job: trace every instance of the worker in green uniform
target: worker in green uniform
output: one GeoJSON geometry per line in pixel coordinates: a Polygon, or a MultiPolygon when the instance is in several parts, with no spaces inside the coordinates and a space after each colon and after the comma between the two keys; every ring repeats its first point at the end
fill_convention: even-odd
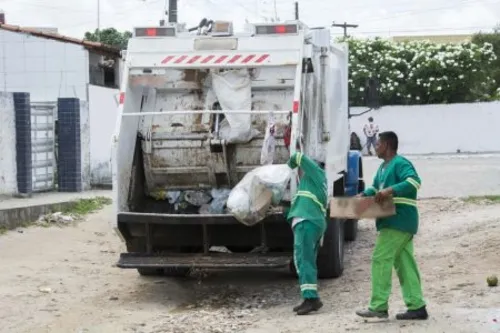
{"type": "Polygon", "coordinates": [[[326,224],[325,220],[327,203],[327,185],[325,172],[322,167],[322,163],[318,163],[312,160],[300,152],[295,152],[288,161],[288,166],[293,169],[299,168],[299,174],[300,180],[297,192],[292,201],[291,207],[287,215],[287,219],[291,224],[294,236],[294,262],[297,273],[299,277],[299,281],[303,303],[293,309],[298,315],[305,315],[313,311],[319,310],[323,305],[318,295],[317,274],[317,265],[316,263],[318,252],[323,235],[326,229],[326,224]]]}
{"type": "Polygon", "coordinates": [[[372,258],[371,278],[372,282],[372,291],[370,304],[367,310],[357,311],[356,314],[365,318],[388,318],[388,302],[391,291],[392,271],[393,266],[397,273],[401,287],[404,301],[407,307],[407,311],[396,315],[397,320],[424,320],[428,318],[425,302],[423,296],[420,276],[418,266],[414,256],[413,239],[418,230],[419,218],[416,200],[421,181],[412,163],[405,158],[397,154],[398,146],[398,136],[393,132],[384,132],[379,134],[379,139],[376,145],[376,152],[378,157],[383,160],[374,178],[373,186],[366,189],[362,195],[367,196],[375,196],[375,201],[380,203],[392,196],[396,207],[396,215],[377,219],[376,224],[378,234],[372,258]]]}

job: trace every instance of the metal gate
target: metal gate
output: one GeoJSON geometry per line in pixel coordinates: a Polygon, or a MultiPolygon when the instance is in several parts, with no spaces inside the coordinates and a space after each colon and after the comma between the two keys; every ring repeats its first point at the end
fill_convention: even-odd
{"type": "Polygon", "coordinates": [[[31,130],[32,152],[32,176],[33,192],[49,191],[55,189],[55,184],[54,179],[56,171],[55,140],[55,119],[58,105],[54,102],[35,102],[31,104],[31,130]]]}

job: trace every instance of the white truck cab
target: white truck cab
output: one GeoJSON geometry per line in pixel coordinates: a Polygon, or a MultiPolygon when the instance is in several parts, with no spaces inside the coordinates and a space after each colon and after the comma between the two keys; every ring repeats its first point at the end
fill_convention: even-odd
{"type": "MultiPolygon", "coordinates": [[[[186,193],[206,193],[213,189],[231,189],[248,172],[260,165],[260,157],[266,126],[271,121],[278,125],[274,164],[285,163],[298,147],[306,154],[325,163],[329,196],[355,195],[363,188],[360,154],[349,150],[348,99],[348,45],[332,43],[329,28],[310,29],[298,20],[281,23],[248,24],[243,33],[234,33],[232,22],[211,21],[191,32],[181,24],[136,28],[128,46],[122,79],[118,117],[113,143],[114,226],[126,243],[128,252],[121,255],[117,266],[124,268],[137,268],[141,274],[184,274],[191,268],[245,268],[260,267],[277,268],[289,265],[293,246],[292,233],[282,214],[274,212],[258,225],[250,227],[238,223],[232,215],[223,212],[215,214],[202,212],[196,207],[183,207],[179,200],[186,193]],[[290,147],[286,147],[283,141],[283,131],[288,125],[291,129],[290,147]],[[213,253],[213,247],[226,247],[227,253],[213,253]]],[[[343,273],[343,239],[354,240],[358,222],[330,219],[318,260],[319,277],[337,277],[343,273]]],[[[288,198],[296,192],[296,179],[292,177],[288,198]]]]}

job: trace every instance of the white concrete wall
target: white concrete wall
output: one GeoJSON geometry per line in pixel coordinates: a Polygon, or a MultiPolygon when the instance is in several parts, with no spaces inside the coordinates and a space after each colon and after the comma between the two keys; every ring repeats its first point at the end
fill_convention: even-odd
{"type": "Polygon", "coordinates": [[[13,97],[11,93],[0,92],[0,195],[9,195],[16,194],[18,190],[17,185],[16,143],[15,117],[13,97]]]}
{"type": "Polygon", "coordinates": [[[82,190],[86,191],[91,189],[91,183],[90,144],[91,140],[90,127],[90,119],[89,104],[85,101],[80,101],[80,123],[81,157],[81,162],[82,184],[82,190]]]}
{"type": "Polygon", "coordinates": [[[89,52],[79,45],[46,39],[25,34],[0,30],[0,90],[11,92],[29,92],[31,101],[55,101],[59,97],[76,97],[87,101],[87,84],[89,80],[89,52]]]}
{"type": "Polygon", "coordinates": [[[115,129],[117,111],[116,96],[120,92],[116,89],[113,89],[89,85],[89,97],[90,127],[90,149],[91,181],[92,185],[104,185],[111,184],[111,139],[115,129]]]}
{"type": "MultiPolygon", "coordinates": [[[[381,132],[391,130],[396,132],[400,140],[400,152],[404,154],[431,154],[464,152],[479,153],[500,151],[500,138],[499,134],[500,122],[500,102],[491,102],[489,103],[452,104],[415,106],[386,106],[376,111],[372,111],[359,117],[353,117],[350,122],[351,130],[356,132],[364,145],[365,139],[362,128],[371,115],[379,126],[381,132]]],[[[351,114],[363,112],[367,108],[351,108],[351,114]]]]}

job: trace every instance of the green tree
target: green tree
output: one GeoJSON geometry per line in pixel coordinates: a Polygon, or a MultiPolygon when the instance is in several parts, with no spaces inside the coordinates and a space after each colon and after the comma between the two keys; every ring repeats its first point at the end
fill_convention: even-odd
{"type": "Polygon", "coordinates": [[[123,50],[127,48],[129,38],[133,37],[130,31],[120,32],[113,28],[107,28],[105,29],[97,30],[97,29],[93,32],[86,32],[84,39],[95,42],[99,42],[113,46],[114,46],[123,50]]]}
{"type": "Polygon", "coordinates": [[[493,50],[498,59],[492,62],[490,72],[491,70],[491,75],[500,86],[500,25],[498,25],[494,28],[493,33],[486,33],[480,32],[474,35],[472,39],[473,43],[482,46],[487,43],[491,44],[493,46],[493,50]]]}
{"type": "Polygon", "coordinates": [[[426,41],[394,42],[378,38],[374,39],[358,39],[351,38],[347,39],[349,46],[349,97],[351,106],[362,106],[366,83],[368,78],[375,78],[380,82],[379,90],[382,105],[460,103],[466,102],[487,101],[498,99],[498,82],[493,78],[492,71],[493,65],[498,59],[491,43],[485,42],[480,45],[474,43],[466,42],[459,44],[437,44],[426,41]]]}

